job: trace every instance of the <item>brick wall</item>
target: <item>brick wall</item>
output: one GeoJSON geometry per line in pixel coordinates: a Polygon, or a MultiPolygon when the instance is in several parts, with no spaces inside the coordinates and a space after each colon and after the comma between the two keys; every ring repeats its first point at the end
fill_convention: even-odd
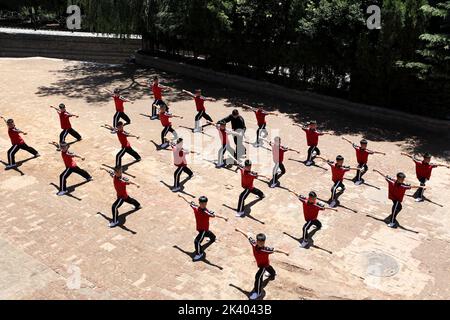
{"type": "Polygon", "coordinates": [[[32,31],[27,33],[6,33],[0,31],[0,57],[26,57],[39,56],[46,57],[109,63],[122,63],[132,55],[136,50],[140,49],[141,43],[141,39],[122,39],[103,37],[94,37],[62,35],[51,35],[33,34],[32,31]]]}

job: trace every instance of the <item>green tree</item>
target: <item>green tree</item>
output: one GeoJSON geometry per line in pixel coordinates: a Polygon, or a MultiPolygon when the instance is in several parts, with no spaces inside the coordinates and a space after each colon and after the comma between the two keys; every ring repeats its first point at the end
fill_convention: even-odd
{"type": "Polygon", "coordinates": [[[450,80],[450,1],[446,1],[435,4],[435,6],[428,4],[421,6],[420,9],[429,19],[430,25],[429,32],[422,33],[419,38],[423,41],[424,47],[416,51],[421,59],[418,61],[404,63],[400,61],[400,65],[414,70],[420,79],[450,80]]]}
{"type": "Polygon", "coordinates": [[[355,58],[357,40],[357,36],[365,27],[365,21],[360,1],[354,0],[326,0],[322,1],[310,1],[306,9],[305,15],[299,21],[297,30],[299,37],[299,44],[305,53],[308,59],[309,69],[313,70],[305,73],[305,81],[313,81],[318,85],[322,87],[333,88],[338,88],[344,84],[346,78],[351,72],[351,67],[355,58]]]}
{"type": "Polygon", "coordinates": [[[118,34],[124,38],[132,34],[141,34],[144,52],[171,58],[182,58],[188,61],[218,70],[224,70],[259,79],[264,79],[299,89],[307,89],[351,99],[355,101],[395,108],[417,113],[445,117],[450,103],[449,72],[450,54],[450,0],[199,0],[81,0],[57,1],[5,0],[7,5],[28,10],[33,7],[38,11],[54,13],[58,11],[65,13],[65,6],[69,3],[81,5],[83,17],[82,27],[93,32],[118,34]],[[366,24],[368,6],[374,4],[381,7],[381,29],[369,30],[366,24]]]}

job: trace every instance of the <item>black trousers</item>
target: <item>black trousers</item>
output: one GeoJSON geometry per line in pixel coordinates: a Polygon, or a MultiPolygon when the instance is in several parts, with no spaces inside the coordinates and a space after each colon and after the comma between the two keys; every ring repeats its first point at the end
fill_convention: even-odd
{"type": "Polygon", "coordinates": [[[160,107],[164,106],[167,107],[167,105],[164,101],[157,99],[153,102],[152,107],[152,116],[158,116],[157,111],[157,109],[158,105],[160,107]]]}
{"type": "Polygon", "coordinates": [[[178,166],[174,173],[174,188],[176,188],[180,186],[180,177],[182,172],[184,172],[189,175],[187,176],[192,176],[193,174],[193,172],[186,166],[178,166]]]}
{"type": "Polygon", "coordinates": [[[127,125],[131,123],[131,121],[129,117],[123,112],[119,112],[117,111],[114,116],[113,119],[113,127],[116,128],[119,121],[121,119],[125,120],[125,125],[127,125]]]}
{"type": "MultiPolygon", "coordinates": [[[[244,137],[239,135],[240,136],[235,136],[237,135],[233,136],[233,140],[235,144],[236,147],[234,156],[235,156],[236,159],[241,159],[239,158],[246,154],[246,149],[243,143],[243,141],[244,137]]],[[[239,129],[238,129],[234,131],[243,131],[245,134],[245,130],[239,129]]]]}
{"type": "Polygon", "coordinates": [[[264,196],[263,192],[260,190],[256,188],[254,188],[251,190],[246,188],[240,195],[239,198],[237,210],[238,212],[242,212],[244,209],[244,204],[246,199],[250,193],[254,194],[261,198],[264,196]]]}
{"type": "Polygon", "coordinates": [[[90,174],[86,171],[82,169],[77,166],[78,167],[70,168],[66,168],[60,175],[60,191],[67,191],[67,178],[73,173],[75,173],[81,176],[86,179],[90,179],[91,178],[90,174]]]}
{"type": "Polygon", "coordinates": [[[362,176],[368,171],[368,167],[367,164],[358,164],[357,169],[358,167],[357,173],[354,179],[356,181],[360,181],[362,180],[362,176]]]}
{"type": "Polygon", "coordinates": [[[203,253],[201,243],[204,239],[205,237],[210,239],[210,243],[212,243],[216,240],[216,236],[210,231],[205,230],[201,230],[198,234],[194,241],[195,251],[196,255],[199,255],[203,253]]]}
{"type": "Polygon", "coordinates": [[[417,191],[416,194],[418,198],[423,198],[424,192],[425,189],[422,187],[425,187],[427,180],[426,178],[420,178],[418,179],[420,183],[421,188],[420,186],[417,191]]]}
{"type": "Polygon", "coordinates": [[[331,189],[331,200],[337,200],[338,197],[344,192],[345,188],[345,186],[342,181],[336,181],[331,189]],[[337,194],[337,190],[339,187],[343,189],[338,193],[337,194]]]}
{"type": "Polygon", "coordinates": [[[391,211],[391,214],[384,220],[386,220],[392,223],[395,223],[396,221],[397,216],[402,209],[402,205],[401,202],[394,200],[392,200],[393,204],[391,211]]]}
{"type": "Polygon", "coordinates": [[[202,118],[206,118],[205,119],[211,122],[213,122],[212,118],[204,111],[206,110],[202,110],[200,111],[199,111],[195,117],[195,121],[198,121],[202,118]]]}
{"type": "Polygon", "coordinates": [[[261,294],[262,290],[263,280],[264,274],[266,271],[269,272],[269,273],[271,277],[275,277],[276,273],[273,267],[269,265],[270,266],[264,267],[260,267],[258,271],[255,276],[255,280],[254,285],[253,292],[255,292],[259,295],[261,294]]]}
{"type": "Polygon", "coordinates": [[[15,164],[15,154],[21,149],[26,151],[30,153],[35,156],[39,153],[34,149],[26,144],[15,144],[17,145],[12,145],[12,147],[8,150],[7,154],[8,158],[8,164],[11,165],[15,164]]]}
{"type": "Polygon", "coordinates": [[[68,134],[72,135],[75,139],[80,140],[81,140],[81,135],[76,131],[72,128],[68,129],[64,129],[60,134],[60,138],[59,136],[60,142],[65,142],[65,140],[68,134]]]}
{"type": "Polygon", "coordinates": [[[134,206],[135,208],[136,209],[140,207],[140,203],[136,200],[130,197],[129,197],[125,199],[123,198],[117,198],[117,200],[113,203],[112,208],[112,213],[113,221],[115,224],[118,220],[118,210],[122,205],[125,202],[130,204],[134,206]]]}
{"type": "Polygon", "coordinates": [[[313,161],[315,157],[315,155],[313,158],[313,153],[316,152],[316,156],[321,154],[319,148],[316,146],[310,146],[307,153],[307,161],[313,161]]]}
{"type": "Polygon", "coordinates": [[[165,142],[165,137],[169,131],[170,132],[171,132],[176,138],[177,134],[175,130],[173,129],[171,125],[169,126],[165,126],[162,131],[161,134],[161,140],[163,145],[165,142]]]}
{"type": "Polygon", "coordinates": [[[321,229],[322,227],[322,225],[320,221],[316,219],[314,220],[306,221],[302,229],[303,231],[302,241],[303,240],[307,241],[309,238],[309,232],[308,234],[309,229],[313,226],[316,226],[317,229],[321,229]]]}
{"type": "Polygon", "coordinates": [[[273,170],[271,183],[273,184],[277,183],[280,177],[286,173],[285,167],[283,163],[281,162],[279,163],[275,163],[273,170]],[[281,171],[281,173],[279,175],[278,170],[279,168],[281,171]]]}
{"type": "Polygon", "coordinates": [[[122,157],[127,153],[132,156],[137,160],[140,160],[141,158],[139,154],[132,148],[130,147],[125,147],[127,148],[123,148],[117,153],[116,158],[116,167],[118,166],[122,166],[122,157]]]}
{"type": "Polygon", "coordinates": [[[222,164],[223,163],[223,159],[226,151],[227,151],[232,155],[234,155],[235,150],[228,144],[225,144],[219,149],[218,154],[218,164],[222,164]]]}
{"type": "Polygon", "coordinates": [[[264,123],[265,124],[258,125],[258,128],[256,134],[256,141],[258,144],[262,135],[262,133],[264,133],[264,137],[262,138],[266,138],[268,134],[266,128],[266,124],[264,123]]]}

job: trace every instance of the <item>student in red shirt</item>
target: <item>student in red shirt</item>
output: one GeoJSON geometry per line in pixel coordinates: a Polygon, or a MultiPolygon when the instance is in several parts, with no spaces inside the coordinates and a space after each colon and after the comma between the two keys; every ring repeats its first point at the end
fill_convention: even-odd
{"type": "Polygon", "coordinates": [[[174,160],[174,164],[177,168],[174,173],[174,185],[172,189],[173,192],[177,192],[181,190],[180,183],[180,177],[182,172],[188,173],[189,178],[192,178],[193,173],[187,166],[186,154],[194,152],[183,149],[183,139],[178,137],[176,144],[172,144],[172,148],[174,160]]]}
{"type": "Polygon", "coordinates": [[[60,119],[60,123],[62,131],[60,134],[60,142],[65,142],[65,140],[68,134],[72,135],[77,141],[83,140],[80,134],[72,128],[70,121],[71,116],[72,117],[79,118],[79,116],[74,114],[72,114],[66,111],[66,107],[62,102],[59,106],[59,110],[55,107],[54,106],[50,106],[50,108],[52,108],[56,110],[58,114],[60,119]]]}
{"type": "Polygon", "coordinates": [[[317,131],[317,123],[314,119],[308,123],[306,127],[302,127],[302,130],[306,133],[307,143],[307,144],[309,148],[307,152],[307,159],[305,163],[305,165],[310,166],[314,164],[314,158],[321,154],[319,148],[318,149],[319,136],[325,135],[331,133],[328,133],[317,131]]]}
{"type": "Polygon", "coordinates": [[[271,179],[262,175],[259,175],[255,172],[251,171],[252,164],[250,160],[245,160],[244,166],[240,167],[241,179],[241,185],[244,189],[242,193],[240,194],[238,204],[236,217],[241,217],[245,214],[244,209],[244,204],[246,199],[250,193],[257,195],[262,200],[265,196],[262,191],[254,187],[254,180],[258,177],[263,177],[269,180],[271,179]]]}
{"type": "Polygon", "coordinates": [[[196,104],[197,114],[195,117],[195,124],[194,133],[197,132],[201,132],[202,128],[200,124],[201,118],[205,118],[208,122],[213,122],[212,118],[206,113],[206,110],[204,104],[205,101],[209,101],[213,102],[217,100],[216,99],[202,96],[202,94],[201,89],[195,89],[195,94],[186,90],[182,90],[182,92],[194,98],[195,104],[196,104]]]}
{"type": "Polygon", "coordinates": [[[176,132],[172,127],[172,123],[170,122],[170,118],[178,118],[183,119],[183,117],[178,116],[170,114],[167,110],[167,106],[161,106],[160,109],[159,114],[159,118],[161,123],[163,127],[163,129],[161,133],[161,139],[162,143],[160,146],[161,149],[166,149],[169,145],[169,143],[165,141],[165,137],[169,131],[172,133],[174,137],[176,140],[178,136],[176,132]]]}
{"type": "Polygon", "coordinates": [[[65,165],[65,170],[61,173],[60,178],[60,189],[57,195],[62,196],[68,193],[67,186],[67,179],[72,173],[76,173],[86,179],[86,181],[92,181],[93,179],[91,175],[86,171],[78,167],[75,161],[75,158],[79,158],[84,162],[85,158],[79,156],[69,151],[70,145],[65,142],[61,142],[57,148],[61,150],[61,154],[63,161],[65,165]]]}
{"type": "Polygon", "coordinates": [[[124,109],[124,102],[127,102],[134,103],[120,95],[120,89],[114,89],[114,92],[108,91],[110,90],[105,89],[106,92],[110,93],[114,100],[115,105],[116,109],[116,112],[113,118],[113,127],[117,127],[117,124],[121,118],[122,119],[125,120],[125,125],[129,125],[131,122],[130,118],[125,114],[124,109]]]}
{"type": "Polygon", "coordinates": [[[357,168],[358,168],[356,176],[353,179],[356,185],[360,185],[364,182],[364,178],[363,180],[362,177],[368,170],[367,161],[368,163],[368,156],[370,155],[377,154],[386,155],[386,154],[382,152],[374,151],[367,149],[368,142],[365,138],[360,141],[360,146],[357,146],[356,144],[349,140],[344,137],[342,137],[342,139],[348,142],[352,145],[356,152],[356,156],[358,164],[357,168]]]}
{"type": "Polygon", "coordinates": [[[324,204],[317,202],[317,194],[312,190],[307,197],[305,197],[294,192],[293,192],[303,204],[303,210],[305,221],[306,221],[302,228],[303,234],[300,245],[302,248],[306,248],[309,243],[309,234],[308,232],[311,227],[314,226],[316,227],[316,230],[321,230],[322,226],[321,222],[317,218],[320,211],[328,210],[339,211],[334,208],[327,208],[324,204]]]}
{"type": "Polygon", "coordinates": [[[144,86],[146,86],[150,85],[150,88],[154,97],[154,101],[152,104],[152,109],[151,120],[159,119],[158,118],[158,113],[157,108],[163,105],[167,106],[167,105],[163,100],[162,92],[172,90],[170,87],[164,86],[160,84],[158,76],[154,76],[153,78],[153,82],[150,84],[150,80],[148,83],[138,83],[144,86]]]}
{"type": "Polygon", "coordinates": [[[24,140],[19,134],[27,135],[27,133],[20,130],[16,128],[15,124],[13,119],[6,120],[4,117],[0,116],[4,121],[7,125],[8,129],[8,134],[10,138],[12,146],[7,152],[8,160],[8,164],[4,169],[7,170],[18,167],[15,161],[15,154],[21,149],[26,151],[32,154],[36,158],[40,156],[38,152],[33,148],[27,145],[24,140]]]}
{"type": "Polygon", "coordinates": [[[323,158],[318,156],[317,158],[326,161],[331,168],[333,185],[331,189],[331,196],[329,202],[330,207],[332,208],[336,206],[338,202],[338,198],[342,195],[345,190],[345,186],[343,183],[345,173],[351,170],[357,170],[359,169],[343,165],[344,159],[340,154],[336,158],[336,162],[329,160],[323,158]],[[338,188],[341,190],[337,193],[338,188]]]}
{"type": "Polygon", "coordinates": [[[255,147],[259,147],[262,146],[262,142],[261,138],[265,138],[269,135],[268,134],[266,127],[267,123],[266,122],[266,116],[270,115],[279,116],[275,113],[265,111],[262,107],[254,108],[252,107],[244,104],[243,107],[249,109],[254,112],[256,117],[258,128],[256,134],[256,136],[255,147]]]}
{"type": "Polygon", "coordinates": [[[294,151],[298,153],[300,153],[298,151],[281,145],[281,138],[279,137],[275,137],[274,140],[273,145],[272,142],[269,143],[272,148],[272,152],[274,164],[275,164],[273,170],[272,179],[270,185],[271,188],[275,188],[279,183],[279,178],[286,173],[285,167],[283,163],[284,159],[284,153],[288,151],[294,151]],[[281,174],[278,173],[278,170],[281,170],[281,174]]]}
{"type": "Polygon", "coordinates": [[[196,221],[196,229],[198,234],[194,241],[195,253],[193,260],[197,261],[204,258],[205,254],[201,244],[205,237],[209,239],[209,244],[215,243],[216,237],[209,229],[209,220],[216,217],[228,221],[228,219],[216,214],[212,211],[206,208],[208,201],[207,197],[203,196],[199,197],[199,203],[197,206],[193,201],[189,202],[187,199],[180,195],[177,195],[181,198],[186,202],[189,203],[194,212],[195,217],[196,221]]]}
{"type": "Polygon", "coordinates": [[[134,135],[125,131],[124,130],[124,126],[123,122],[119,121],[116,128],[113,128],[107,125],[103,126],[108,129],[117,134],[118,139],[121,145],[121,149],[116,155],[116,167],[122,167],[122,157],[127,153],[135,158],[137,162],[141,161],[141,157],[131,146],[130,142],[128,141],[128,137],[133,137],[139,140],[139,136],[134,135]]]}
{"type": "MultiPolygon", "coordinates": [[[[389,222],[388,226],[392,228],[397,228],[399,224],[396,219],[399,213],[402,209],[402,202],[406,191],[415,188],[420,188],[420,186],[413,186],[404,183],[406,176],[404,173],[400,172],[396,174],[396,180],[384,174],[378,170],[374,169],[372,170],[378,173],[383,176],[388,183],[388,195],[389,199],[393,202],[391,213],[384,221],[389,222]]],[[[427,187],[422,187],[425,189],[427,187]]]]}
{"type": "Polygon", "coordinates": [[[266,272],[269,274],[268,280],[274,280],[276,276],[276,272],[274,268],[270,265],[269,255],[273,253],[282,253],[289,257],[289,253],[282,250],[276,250],[272,247],[267,247],[265,244],[266,237],[264,234],[260,233],[256,235],[256,240],[253,239],[250,234],[248,234],[237,228],[234,230],[240,233],[247,238],[250,243],[252,247],[254,256],[258,267],[258,271],[255,276],[254,289],[253,287],[252,293],[249,298],[252,300],[259,299],[257,298],[261,297],[262,291],[263,279],[266,272]]]}
{"type": "Polygon", "coordinates": [[[401,154],[410,158],[414,161],[415,165],[416,172],[416,176],[420,183],[421,188],[419,188],[415,194],[416,198],[415,199],[416,202],[420,202],[424,201],[423,197],[424,191],[424,187],[426,183],[431,177],[432,169],[439,167],[443,167],[450,168],[450,166],[447,165],[431,163],[431,154],[427,153],[423,154],[423,160],[418,159],[415,155],[411,155],[402,152],[401,154]]]}
{"type": "Polygon", "coordinates": [[[158,119],[157,107],[166,106],[166,108],[168,108],[166,103],[163,101],[162,92],[171,90],[171,88],[160,84],[158,76],[155,76],[153,79],[152,87],[151,87],[154,98],[154,101],[152,105],[152,115],[151,119],[154,120],[154,119],[158,119]]]}
{"type": "Polygon", "coordinates": [[[109,173],[113,179],[114,187],[116,191],[117,196],[117,200],[113,203],[112,208],[112,221],[108,224],[111,229],[119,224],[118,218],[119,214],[118,215],[118,210],[124,202],[128,203],[134,206],[136,211],[142,208],[141,204],[136,200],[129,196],[126,189],[128,185],[134,185],[138,188],[141,187],[137,184],[122,176],[122,167],[115,167],[113,171],[102,168],[101,169],[109,173]]]}
{"type": "MultiPolygon", "coordinates": [[[[227,130],[226,128],[226,124],[224,121],[220,120],[216,125],[218,132],[221,144],[221,147],[218,152],[218,161],[216,165],[216,168],[221,168],[225,166],[226,165],[223,159],[226,151],[227,151],[234,161],[233,164],[236,160],[237,161],[234,157],[235,150],[232,148],[229,142],[228,136],[229,134],[234,135],[239,135],[241,134],[232,130],[227,130]]],[[[211,124],[213,124],[214,125],[215,124],[211,122],[211,124]]]]}

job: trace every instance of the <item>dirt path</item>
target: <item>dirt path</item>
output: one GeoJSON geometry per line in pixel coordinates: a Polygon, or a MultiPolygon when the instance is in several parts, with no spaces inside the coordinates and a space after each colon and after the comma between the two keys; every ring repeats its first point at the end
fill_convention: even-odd
{"type": "MultiPolygon", "coordinates": [[[[381,219],[388,215],[387,186],[382,178],[369,171],[365,178],[370,185],[355,186],[351,181],[346,181],[347,190],[341,198],[343,207],[336,213],[327,211],[320,219],[325,227],[314,236],[315,247],[308,250],[300,249],[295,238],[299,238],[304,220],[299,202],[283,188],[272,189],[258,180],[256,184],[268,197],[250,207],[250,216],[239,220],[228,207],[235,208],[240,190],[240,175],[228,170],[217,170],[209,160],[215,160],[218,144],[216,131],[211,128],[194,136],[181,127],[177,130],[196,151],[203,147],[202,156],[194,156],[188,160],[196,176],[185,184],[185,192],[198,196],[205,194],[210,198],[210,209],[230,217],[230,221],[215,220],[210,223],[219,241],[207,249],[207,262],[193,263],[190,258],[196,233],[193,211],[165,186],[172,184],[174,168],[170,151],[157,151],[150,140],[160,141],[160,121],[152,121],[141,115],[150,113],[149,91],[135,83],[155,74],[155,70],[138,69],[134,66],[97,65],[58,60],[36,58],[32,59],[0,59],[0,114],[14,118],[18,127],[27,132],[26,141],[40,151],[43,157],[25,162],[17,171],[0,171],[0,298],[93,298],[116,299],[125,298],[168,299],[245,299],[252,286],[256,268],[249,243],[233,231],[236,226],[255,233],[266,232],[269,244],[290,251],[291,256],[273,255],[272,263],[278,273],[277,280],[266,285],[266,299],[367,299],[378,298],[449,299],[450,219],[448,212],[450,170],[442,168],[435,169],[426,194],[433,202],[415,203],[411,197],[406,197],[399,219],[405,229],[389,229],[384,223],[366,215],[381,219]],[[101,164],[113,165],[118,146],[117,138],[99,126],[111,122],[114,111],[113,101],[99,90],[116,86],[127,88],[135,104],[126,104],[126,111],[133,121],[128,130],[143,138],[130,141],[143,158],[142,162],[130,166],[128,172],[143,186],[140,190],[130,187],[129,193],[141,202],[145,209],[127,216],[124,228],[109,229],[101,212],[109,218],[114,195],[111,179],[99,170],[101,164]],[[74,128],[83,135],[84,141],[72,145],[72,150],[86,157],[86,161],[78,164],[93,175],[95,181],[77,187],[71,196],[58,198],[54,187],[63,168],[60,156],[48,142],[57,139],[60,131],[57,114],[47,106],[64,102],[69,110],[81,116],[72,121],[74,128]],[[81,280],[81,287],[77,290],[77,273],[81,280]]],[[[371,141],[369,147],[387,153],[386,157],[372,156],[368,166],[393,174],[400,170],[406,173],[410,182],[416,183],[412,161],[398,154],[402,151],[431,152],[438,156],[434,160],[442,163],[450,158],[449,133],[437,135],[420,128],[409,128],[397,123],[379,122],[364,118],[356,119],[337,112],[327,112],[258,97],[157,71],[164,81],[177,89],[203,87],[205,95],[217,98],[217,102],[207,104],[207,110],[215,120],[228,115],[236,101],[263,104],[279,112],[279,117],[268,117],[271,137],[279,133],[285,144],[303,152],[299,155],[288,152],[286,163],[287,174],[281,179],[282,186],[304,193],[315,190],[321,199],[328,199],[331,186],[330,172],[317,167],[308,168],[297,161],[305,158],[306,147],[304,133],[291,123],[317,118],[321,129],[333,131],[336,135],[322,137],[320,145],[323,155],[330,158],[342,153],[348,164],[354,165],[355,157],[352,147],[341,140],[341,134],[357,142],[363,136],[371,141]]],[[[173,121],[175,128],[180,126],[193,127],[194,103],[176,91],[168,95],[172,111],[185,117],[173,121]]],[[[257,171],[270,176],[272,165],[270,151],[247,146],[257,171]]],[[[6,151],[10,146],[5,126],[1,124],[0,159],[6,161],[6,151]]],[[[252,113],[241,110],[247,123],[249,140],[253,141],[256,124],[252,113]]],[[[69,178],[69,185],[80,183],[82,179],[74,175],[69,178]]],[[[25,160],[29,155],[18,152],[16,160],[25,160]]],[[[119,212],[126,213],[130,208],[124,205],[119,212]]],[[[247,204],[256,199],[250,195],[247,204]]],[[[133,160],[125,157],[124,164],[133,160]]]]}

